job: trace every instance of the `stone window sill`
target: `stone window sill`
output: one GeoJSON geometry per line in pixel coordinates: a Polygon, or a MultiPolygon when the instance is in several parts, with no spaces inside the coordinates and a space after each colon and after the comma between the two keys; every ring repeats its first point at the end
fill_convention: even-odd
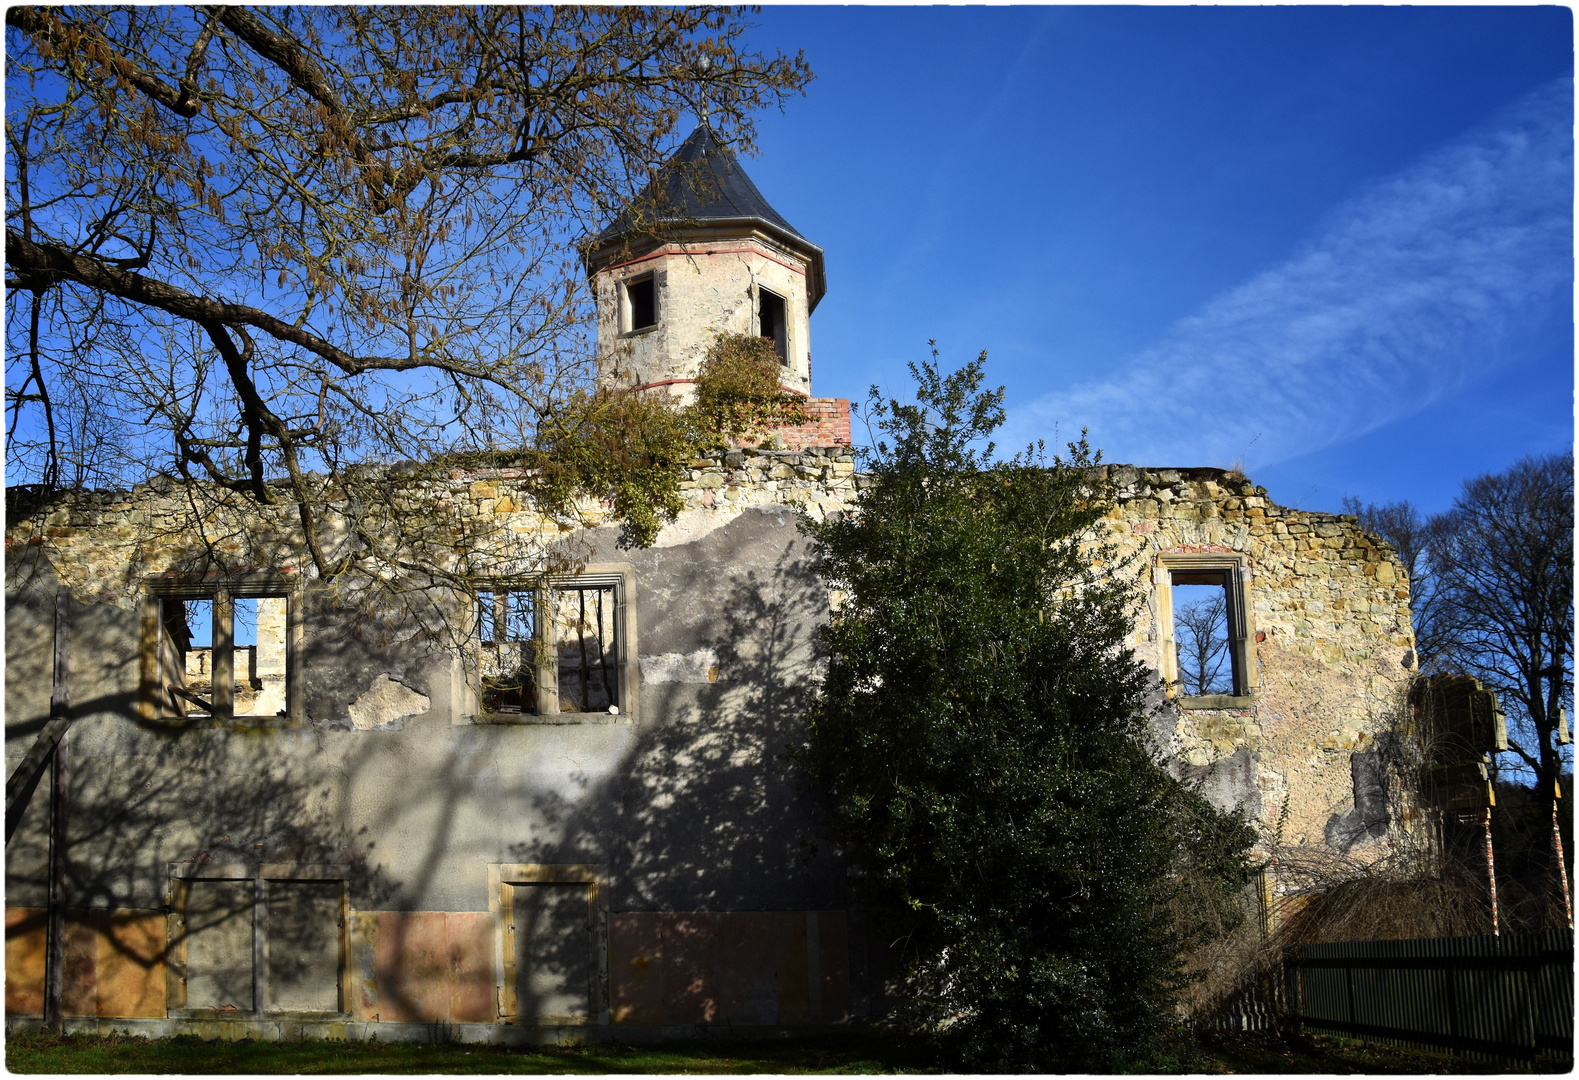
{"type": "Polygon", "coordinates": [[[589,725],[631,723],[635,717],[623,712],[619,714],[599,713],[567,713],[546,714],[486,713],[469,714],[465,718],[465,723],[482,726],[526,726],[589,725]]]}
{"type": "Polygon", "coordinates": [[[657,331],[662,325],[662,321],[633,330],[622,332],[619,336],[623,339],[628,339],[643,336],[657,331]]]}
{"type": "Polygon", "coordinates": [[[1174,699],[1176,704],[1182,709],[1191,710],[1231,710],[1252,708],[1257,700],[1254,696],[1226,695],[1206,695],[1204,696],[1180,696],[1174,699]]]}
{"type": "Polygon", "coordinates": [[[168,715],[159,717],[153,722],[172,730],[192,730],[203,728],[259,729],[264,730],[297,728],[302,726],[300,716],[281,716],[237,715],[216,717],[207,713],[183,717],[168,715]]]}

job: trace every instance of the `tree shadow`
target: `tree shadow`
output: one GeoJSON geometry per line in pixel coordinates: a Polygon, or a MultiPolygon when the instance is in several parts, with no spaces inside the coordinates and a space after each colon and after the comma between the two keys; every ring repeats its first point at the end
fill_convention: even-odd
{"type": "MultiPolygon", "coordinates": [[[[747,512],[693,544],[639,554],[646,589],[641,598],[643,666],[639,722],[613,771],[583,778],[579,792],[531,795],[535,814],[546,824],[537,837],[510,845],[510,857],[524,863],[594,863],[601,866],[614,912],[795,912],[850,908],[844,864],[827,828],[826,810],[788,754],[805,741],[804,708],[822,669],[817,629],[828,617],[828,588],[812,570],[809,547],[788,511],[747,512]],[[665,663],[665,654],[706,658],[687,665],[665,663]]],[[[578,960],[568,948],[555,955],[558,968],[569,972],[578,960]]],[[[594,537],[586,558],[608,557],[594,537]]]]}
{"type": "MultiPolygon", "coordinates": [[[[407,874],[394,875],[379,857],[377,829],[346,811],[353,792],[382,769],[379,746],[314,724],[310,714],[295,728],[207,718],[144,718],[140,713],[140,612],[119,606],[71,599],[71,726],[65,735],[66,803],[67,1014],[94,1014],[95,983],[109,970],[124,984],[116,992],[163,1016],[167,1000],[153,972],[187,953],[192,1007],[239,1015],[254,1012],[252,930],[255,914],[267,918],[265,962],[273,987],[287,988],[310,978],[333,989],[339,979],[341,887],[351,909],[376,909],[423,890],[407,874]],[[294,910],[305,904],[328,915],[332,930],[294,910]],[[261,905],[254,889],[262,864],[268,867],[261,905]],[[194,958],[208,964],[200,994],[194,958]],[[329,947],[336,957],[326,970],[323,958],[329,947]]],[[[8,776],[34,742],[49,708],[57,576],[43,552],[30,547],[7,558],[7,742],[8,776]]],[[[7,923],[8,942],[40,934],[48,895],[50,781],[46,769],[6,850],[7,907],[25,910],[7,923]]],[[[343,652],[360,654],[366,666],[426,680],[423,664],[448,674],[449,658],[396,641],[377,652],[328,605],[309,603],[306,612],[305,671],[311,673],[343,652]]],[[[447,768],[421,809],[439,849],[455,804],[468,797],[467,776],[447,768]]],[[[341,1001],[328,1007],[320,991],[311,1011],[353,1011],[350,985],[341,1001]]],[[[268,1009],[286,1008],[291,994],[271,994],[268,1009]]],[[[418,873],[438,875],[431,859],[418,864],[418,873]]],[[[205,564],[193,561],[182,569],[198,574],[205,564]]]]}
{"type": "MultiPolygon", "coordinates": [[[[257,864],[333,868],[347,884],[352,920],[377,912],[377,951],[351,949],[343,1006],[356,1016],[448,1020],[461,1008],[445,996],[462,948],[482,966],[469,993],[491,996],[492,925],[483,881],[490,863],[597,864],[607,909],[634,912],[799,912],[849,908],[847,879],[817,796],[805,789],[786,751],[804,740],[804,700],[821,670],[815,629],[827,619],[828,597],[790,510],[749,511],[690,544],[628,553],[617,549],[617,529],[594,530],[581,553],[590,561],[631,561],[638,567],[640,648],[644,654],[709,655],[712,663],[642,685],[637,717],[533,726],[473,725],[451,717],[454,655],[407,625],[404,608],[374,615],[360,598],[349,612],[333,594],[306,592],[301,659],[307,714],[296,728],[173,718],[149,722],[138,715],[140,615],[134,604],[72,602],[72,727],[67,736],[69,909],[97,911],[98,949],[146,972],[164,962],[164,926],[172,876],[195,879],[257,864]],[[429,710],[376,730],[352,730],[345,711],[375,678],[384,675],[429,698],[429,710]]],[[[55,574],[39,548],[26,548],[26,559],[7,559],[7,750],[13,769],[48,713],[55,574]]],[[[48,780],[35,795],[6,854],[9,905],[42,909],[47,891],[48,780]]],[[[254,911],[246,890],[212,889],[170,933],[172,951],[214,940],[254,911]]],[[[286,982],[312,971],[321,937],[307,922],[269,917],[270,975],[286,982]]],[[[587,964],[586,939],[570,933],[532,957],[544,975],[573,978],[587,964]]],[[[549,986],[523,981],[522,1014],[549,1007],[549,986]]],[[[258,565],[294,565],[285,547],[271,556],[256,540],[244,557],[258,565]]],[[[209,996],[243,1014],[252,1003],[234,986],[209,996]]],[[[494,1019],[495,1002],[467,1000],[465,1019],[494,1019]]],[[[215,564],[200,550],[177,568],[195,574],[215,564]]],[[[33,932],[19,922],[7,936],[33,932]]]]}
{"type": "Polygon", "coordinates": [[[588,783],[580,799],[538,794],[533,806],[551,825],[544,837],[510,846],[512,856],[524,862],[556,863],[593,861],[607,865],[613,902],[621,911],[776,910],[844,906],[843,867],[825,841],[824,815],[816,795],[804,789],[786,751],[805,739],[804,708],[819,667],[816,627],[827,618],[827,588],[812,572],[804,538],[757,527],[746,536],[720,536],[719,548],[750,551],[757,558],[716,561],[701,554],[654,552],[662,561],[684,564],[660,575],[672,589],[690,594],[676,625],[666,625],[666,615],[644,596],[643,648],[653,641],[714,651],[717,681],[643,682],[636,735],[613,775],[588,783]]]}

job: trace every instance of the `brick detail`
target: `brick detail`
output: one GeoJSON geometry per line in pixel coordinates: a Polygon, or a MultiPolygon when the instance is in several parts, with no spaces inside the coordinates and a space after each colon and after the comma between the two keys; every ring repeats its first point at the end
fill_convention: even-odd
{"type": "Polygon", "coordinates": [[[612,1020],[615,1025],[672,1026],[703,1024],[777,1025],[840,1023],[849,1019],[850,998],[846,911],[815,911],[616,913],[610,917],[609,970],[612,1020]]]}
{"type": "Polygon", "coordinates": [[[800,449],[811,447],[852,446],[850,400],[842,398],[809,398],[805,407],[810,419],[804,424],[772,428],[771,432],[785,449],[800,449]]]}

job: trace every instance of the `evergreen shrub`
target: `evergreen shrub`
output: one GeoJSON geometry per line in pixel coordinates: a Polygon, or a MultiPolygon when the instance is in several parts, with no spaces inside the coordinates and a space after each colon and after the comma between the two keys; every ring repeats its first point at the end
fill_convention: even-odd
{"type": "Polygon", "coordinates": [[[829,798],[835,829],[855,859],[871,904],[904,917],[904,1002],[895,1019],[934,1041],[957,1068],[993,1071],[1108,1071],[1137,1059],[1172,1021],[1191,929],[1176,916],[1182,892],[1228,907],[1251,874],[1245,855],[1253,833],[1237,814],[1223,814],[1167,771],[1146,739],[1156,680],[1126,645],[1139,596],[1106,547],[1088,539],[1113,506],[1109,485],[1084,436],[1049,463],[1039,447],[999,460],[988,438],[1004,421],[1003,391],[982,391],[984,355],[953,374],[941,372],[935,350],[931,361],[910,367],[919,385],[913,405],[871,394],[868,414],[881,436],[862,462],[871,479],[853,515],[806,525],[837,604],[823,635],[829,666],[809,711],[810,740],[797,755],[829,798]]]}

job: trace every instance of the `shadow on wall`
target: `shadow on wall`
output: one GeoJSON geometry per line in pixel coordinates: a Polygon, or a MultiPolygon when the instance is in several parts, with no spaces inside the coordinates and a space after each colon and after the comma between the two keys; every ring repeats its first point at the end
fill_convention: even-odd
{"type": "MultiPolygon", "coordinates": [[[[355,905],[373,908],[391,889],[377,868],[368,868],[363,843],[335,825],[325,809],[331,794],[301,757],[271,760],[270,744],[251,734],[214,729],[173,732],[126,726],[111,734],[95,717],[68,735],[66,899],[74,926],[68,935],[68,1015],[165,1015],[166,893],[172,875],[185,879],[168,940],[171,961],[187,967],[186,1008],[249,1012],[254,1008],[252,934],[255,916],[267,918],[269,1007],[340,1011],[337,994],[341,881],[350,884],[355,905]],[[260,860],[280,867],[255,895],[252,869],[260,860]],[[292,1004],[301,994],[306,993],[312,1004],[292,1004]]],[[[7,913],[8,969],[13,938],[42,937],[47,868],[48,780],[44,781],[7,853],[7,904],[31,908],[23,918],[7,913]]],[[[36,1012],[11,1000],[8,974],[8,1010],[36,1012]]],[[[180,993],[169,1004],[182,1007],[180,993]]]]}
{"type": "Polygon", "coordinates": [[[750,552],[756,559],[710,557],[711,552],[658,551],[667,563],[653,576],[689,598],[683,626],[665,625],[659,598],[644,596],[642,646],[710,648],[717,654],[716,682],[707,673],[689,677],[695,681],[642,684],[641,722],[634,745],[612,778],[573,803],[559,797],[539,797],[534,808],[552,825],[544,832],[558,839],[512,845],[511,858],[532,863],[598,862],[609,866],[614,910],[801,910],[845,904],[842,867],[824,839],[820,803],[802,787],[786,752],[804,739],[803,709],[818,667],[815,631],[827,615],[827,588],[810,572],[807,545],[788,517],[791,528],[772,529],[771,514],[747,514],[714,535],[724,552],[750,552]]]}
{"type": "MultiPolygon", "coordinates": [[[[821,804],[805,787],[786,751],[803,740],[805,699],[820,669],[815,634],[828,612],[827,588],[810,569],[808,546],[787,511],[749,511],[694,544],[650,552],[640,616],[644,657],[640,723],[634,744],[613,775],[575,800],[539,795],[534,807],[551,839],[512,844],[509,857],[523,863],[598,863],[608,868],[611,909],[618,913],[673,913],[647,922],[617,913],[612,919],[610,948],[616,1022],[786,1022],[824,1018],[806,1005],[827,975],[829,1003],[848,1000],[844,919],[849,897],[842,863],[827,836],[821,804]],[[660,963],[673,986],[645,1007],[620,1008],[621,991],[653,975],[647,965],[660,963]],[[753,958],[731,989],[726,965],[748,955],[753,958]],[[675,654],[704,657],[717,663],[673,664],[675,654]]],[[[573,971],[579,959],[569,947],[539,958],[550,970],[573,971]]]]}
{"type": "MultiPolygon", "coordinates": [[[[357,760],[340,760],[328,769],[318,731],[263,731],[198,719],[144,720],[139,714],[138,614],[111,605],[71,602],[71,727],[66,734],[67,944],[65,1012],[69,1015],[165,1016],[167,963],[188,968],[184,989],[173,989],[168,1004],[237,1013],[254,1010],[252,921],[266,918],[269,1007],[338,1011],[325,995],[338,981],[340,890],[348,882],[354,906],[376,906],[392,889],[379,867],[367,865],[371,839],[339,827],[335,791],[360,767],[357,760]],[[172,876],[189,880],[167,924],[172,876]],[[275,867],[259,896],[252,880],[259,862],[275,867]]],[[[56,579],[49,562],[33,549],[7,561],[7,771],[30,749],[48,709],[56,579]]],[[[7,1012],[41,1012],[50,794],[47,770],[6,850],[7,1012]]]]}
{"type": "MultiPolygon", "coordinates": [[[[434,657],[372,623],[345,626],[308,596],[308,722],[284,731],[137,717],[139,614],[107,604],[73,604],[73,726],[68,736],[69,864],[69,1014],[164,1015],[166,912],[171,863],[206,883],[190,889],[171,933],[173,962],[185,952],[187,1008],[252,1011],[251,919],[266,917],[268,1008],[322,1009],[329,889],[310,880],[266,882],[261,905],[251,882],[213,877],[219,868],[265,864],[337,868],[351,891],[344,1011],[365,1018],[488,1022],[496,1016],[492,971],[493,925],[487,911],[452,911],[456,853],[476,846],[478,813],[497,814],[513,800],[482,748],[531,745],[526,735],[452,726],[432,716],[401,731],[338,732],[339,710],[378,672],[436,692],[434,657]],[[350,805],[367,792],[385,793],[399,777],[388,819],[350,805]]],[[[639,722],[617,767],[574,794],[526,784],[521,808],[540,828],[491,857],[536,864],[600,863],[613,912],[717,915],[670,929],[674,937],[751,943],[784,984],[773,991],[783,1020],[819,1014],[798,1001],[824,997],[823,1015],[849,994],[843,964],[847,891],[842,862],[823,838],[818,800],[802,790],[785,750],[803,739],[804,696],[818,671],[815,629],[827,616],[827,596],[790,511],[749,512],[691,544],[627,555],[641,567],[640,626],[644,651],[690,655],[710,650],[717,662],[642,686],[639,722]],[[737,913],[774,913],[742,923],[737,913]]],[[[55,577],[46,559],[8,560],[8,759],[20,759],[47,715],[55,577]]],[[[26,983],[41,984],[49,793],[47,778],[36,793],[7,854],[8,1011],[39,1012],[26,983]]],[[[522,1014],[555,1015],[593,1007],[573,989],[589,961],[570,890],[535,898],[523,924],[572,930],[523,935],[522,1014]]],[[[756,985],[736,995],[760,1016],[766,991],[756,985]]],[[[515,822],[486,831],[522,836],[515,822]]]]}

